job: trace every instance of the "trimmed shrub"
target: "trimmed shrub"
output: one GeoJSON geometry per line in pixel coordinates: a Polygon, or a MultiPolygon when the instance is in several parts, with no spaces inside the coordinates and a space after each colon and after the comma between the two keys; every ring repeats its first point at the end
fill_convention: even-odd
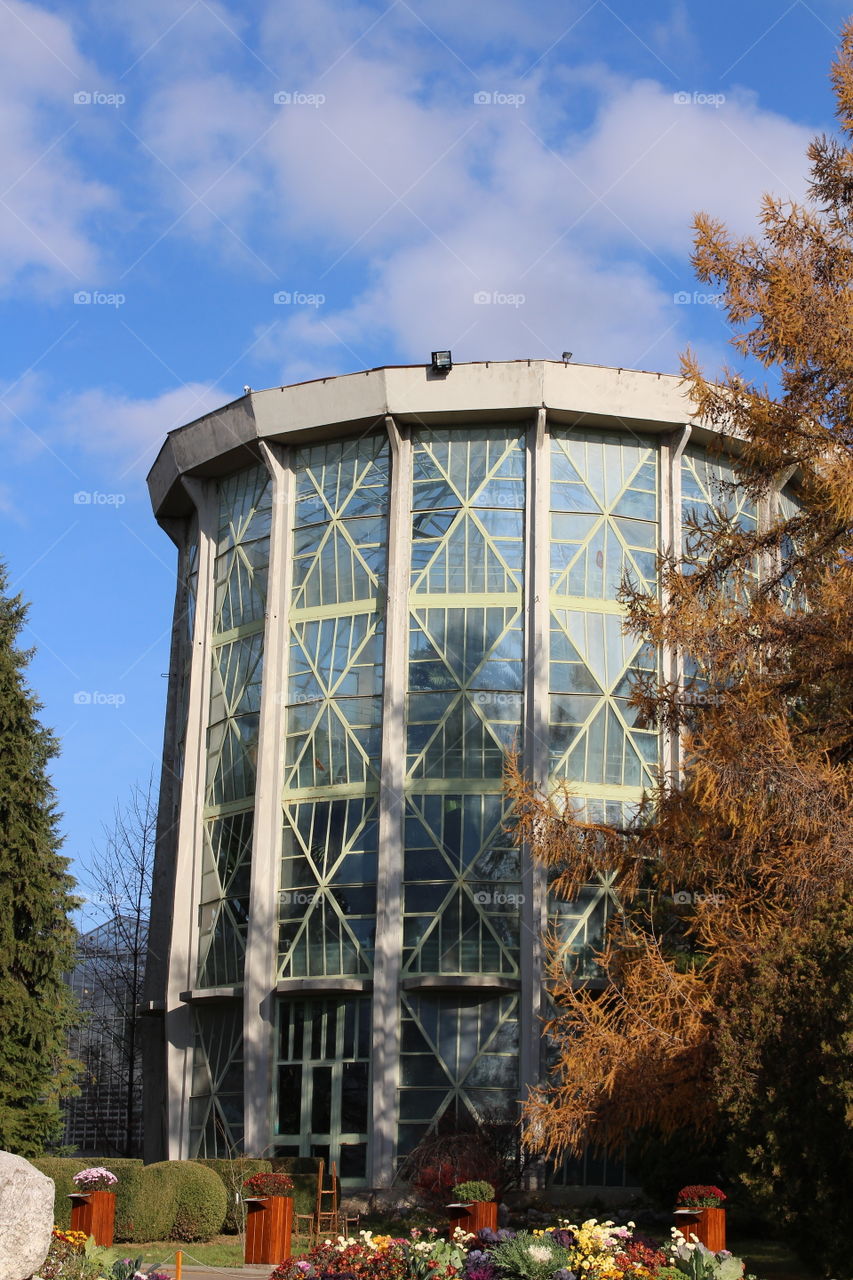
{"type": "Polygon", "coordinates": [[[174,1221],[169,1235],[170,1239],[190,1242],[209,1240],[221,1231],[228,1207],[225,1187],[220,1176],[214,1171],[193,1161],[171,1162],[177,1192],[174,1221]]]}
{"type": "MultiPolygon", "coordinates": [[[[141,1238],[133,1235],[133,1224],[139,1192],[140,1178],[144,1167],[141,1160],[117,1158],[113,1160],[98,1159],[98,1164],[115,1174],[119,1180],[116,1189],[116,1241],[126,1241],[141,1238]]],[[[71,1202],[68,1197],[77,1190],[73,1182],[73,1174],[92,1165],[93,1157],[38,1157],[31,1162],[55,1183],[55,1196],[54,1219],[56,1225],[66,1229],[70,1228],[71,1202]]]]}
{"type": "Polygon", "coordinates": [[[138,1242],[169,1240],[175,1221],[178,1199],[178,1190],[176,1170],[181,1162],[164,1161],[142,1167],[137,1189],[127,1227],[129,1233],[121,1239],[138,1242]]]}
{"type": "Polygon", "coordinates": [[[213,1170],[219,1176],[225,1187],[227,1202],[227,1210],[222,1229],[223,1233],[236,1234],[242,1232],[245,1227],[245,1211],[241,1194],[242,1182],[254,1173],[271,1171],[272,1165],[270,1160],[257,1158],[236,1157],[231,1159],[223,1158],[202,1158],[191,1162],[213,1170]]]}
{"type": "MultiPolygon", "coordinates": [[[[166,1161],[145,1166],[141,1160],[123,1159],[98,1160],[98,1164],[117,1175],[115,1239],[117,1243],[176,1239],[192,1241],[209,1239],[221,1231],[228,1204],[228,1195],[221,1175],[197,1161],[166,1161]]],[[[76,1190],[72,1175],[92,1165],[92,1158],[42,1157],[31,1162],[55,1183],[54,1221],[59,1227],[70,1228],[71,1203],[68,1197],[76,1190]]],[[[260,1168],[269,1170],[270,1161],[244,1161],[250,1167],[244,1176],[260,1168]]],[[[229,1161],[212,1161],[203,1163],[230,1165],[229,1161]]]]}

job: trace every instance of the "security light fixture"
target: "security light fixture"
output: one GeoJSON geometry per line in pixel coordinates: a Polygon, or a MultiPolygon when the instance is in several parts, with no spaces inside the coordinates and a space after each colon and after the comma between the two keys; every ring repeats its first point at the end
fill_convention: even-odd
{"type": "Polygon", "coordinates": [[[573,353],[569,351],[562,351],[562,359],[565,364],[569,363],[571,361],[573,353]]]}
{"type": "Polygon", "coordinates": [[[450,349],[449,350],[433,351],[431,354],[431,368],[434,373],[445,374],[449,372],[452,368],[452,358],[450,349]]]}

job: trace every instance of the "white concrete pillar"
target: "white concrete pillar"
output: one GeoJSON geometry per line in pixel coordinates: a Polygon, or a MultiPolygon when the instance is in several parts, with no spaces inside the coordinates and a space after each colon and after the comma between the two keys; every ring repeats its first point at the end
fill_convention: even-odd
{"type": "Polygon", "coordinates": [[[167,1146],[167,1085],[164,1016],[174,889],[178,815],[180,811],[180,780],[177,757],[178,740],[182,730],[179,715],[184,680],[187,679],[192,638],[187,635],[188,577],[186,570],[192,520],[164,518],[159,521],[179,550],[170,645],[170,662],[158,804],[155,854],[152,878],[151,908],[146,951],[142,1011],[146,1016],[142,1041],[143,1130],[143,1157],[148,1163],[164,1158],[167,1146]]]}
{"type": "Polygon", "coordinates": [[[211,678],[211,638],[214,592],[213,581],[218,529],[217,484],[183,477],[183,483],[196,508],[198,517],[198,578],[190,670],[183,773],[176,845],[172,933],[169,954],[165,1017],[165,1033],[168,1079],[168,1159],[180,1159],[188,1156],[188,1111],[192,1078],[193,1028],[191,1008],[179,997],[195,985],[198,948],[198,907],[203,834],[203,811],[206,774],[206,740],[211,678]]]}
{"type": "MultiPolygon", "coordinates": [[[[549,559],[550,459],[545,408],[540,408],[527,436],[524,616],[525,638],[525,730],[522,763],[525,775],[535,786],[546,787],[549,768],[549,708],[550,572],[549,559]]],[[[528,845],[522,848],[522,885],[520,961],[521,988],[519,1018],[520,1046],[520,1096],[523,1100],[540,1081],[543,1015],[544,935],[547,923],[547,885],[545,868],[533,858],[528,845]]]]}
{"type": "Polygon", "coordinates": [[[252,852],[249,917],[244,974],[244,1151],[256,1157],[267,1154],[272,1134],[275,1097],[275,993],[278,946],[278,899],[282,833],[282,796],[284,781],[284,742],[287,701],[288,618],[291,580],[293,507],[293,473],[285,447],[260,443],[261,453],[271,476],[273,501],[270,546],[252,852]]]}
{"type": "MultiPolygon", "coordinates": [[[[660,463],[661,485],[660,538],[664,552],[679,559],[682,555],[682,456],[692,434],[692,425],[686,424],[662,447],[660,463]]],[[[680,742],[678,731],[664,730],[661,757],[664,774],[668,783],[676,784],[680,775],[680,742]]],[[[672,687],[683,682],[683,664],[679,652],[670,645],[664,645],[661,657],[663,681],[672,687]]],[[[662,591],[662,602],[665,608],[668,601],[667,593],[662,591]]]]}
{"type": "Polygon", "coordinates": [[[382,742],[378,850],[376,935],[374,963],[372,1019],[373,1072],[369,1121],[372,1143],[368,1183],[375,1188],[390,1185],[394,1174],[400,1034],[399,996],[402,949],[402,890],[404,831],[405,726],[408,648],[408,610],[411,527],[411,444],[408,434],[400,431],[391,416],[386,419],[392,462],[390,490],[383,696],[382,742]]]}

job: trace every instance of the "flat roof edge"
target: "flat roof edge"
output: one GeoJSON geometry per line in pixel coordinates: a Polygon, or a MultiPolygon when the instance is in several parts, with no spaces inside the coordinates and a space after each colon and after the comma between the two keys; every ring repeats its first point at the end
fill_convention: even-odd
{"type": "Polygon", "coordinates": [[[423,365],[391,365],[260,390],[248,390],[243,396],[169,432],[148,474],[149,495],[157,518],[186,514],[190,504],[181,484],[182,476],[218,477],[252,464],[259,456],[259,441],[307,441],[369,428],[390,413],[405,423],[423,422],[439,425],[463,418],[481,422],[520,419],[543,407],[557,420],[642,430],[670,430],[693,420],[693,407],[681,376],[617,367],[533,360],[463,362],[442,375],[423,365]]]}

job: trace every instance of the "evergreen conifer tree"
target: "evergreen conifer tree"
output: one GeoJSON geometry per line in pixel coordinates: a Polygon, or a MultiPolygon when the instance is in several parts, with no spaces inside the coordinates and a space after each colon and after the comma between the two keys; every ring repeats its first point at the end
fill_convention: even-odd
{"type": "Polygon", "coordinates": [[[75,933],[68,915],[74,904],[67,860],[58,853],[61,843],[53,789],[47,770],[58,749],[54,735],[38,721],[40,706],[25,682],[25,669],[32,653],[15,647],[28,611],[20,595],[8,596],[5,568],[0,564],[0,1147],[25,1156],[37,1154],[58,1137],[61,1124],[60,1100],[73,1090],[74,1066],[67,1053],[67,1031],[76,1018],[75,1003],[62,975],[73,963],[75,933]]]}

